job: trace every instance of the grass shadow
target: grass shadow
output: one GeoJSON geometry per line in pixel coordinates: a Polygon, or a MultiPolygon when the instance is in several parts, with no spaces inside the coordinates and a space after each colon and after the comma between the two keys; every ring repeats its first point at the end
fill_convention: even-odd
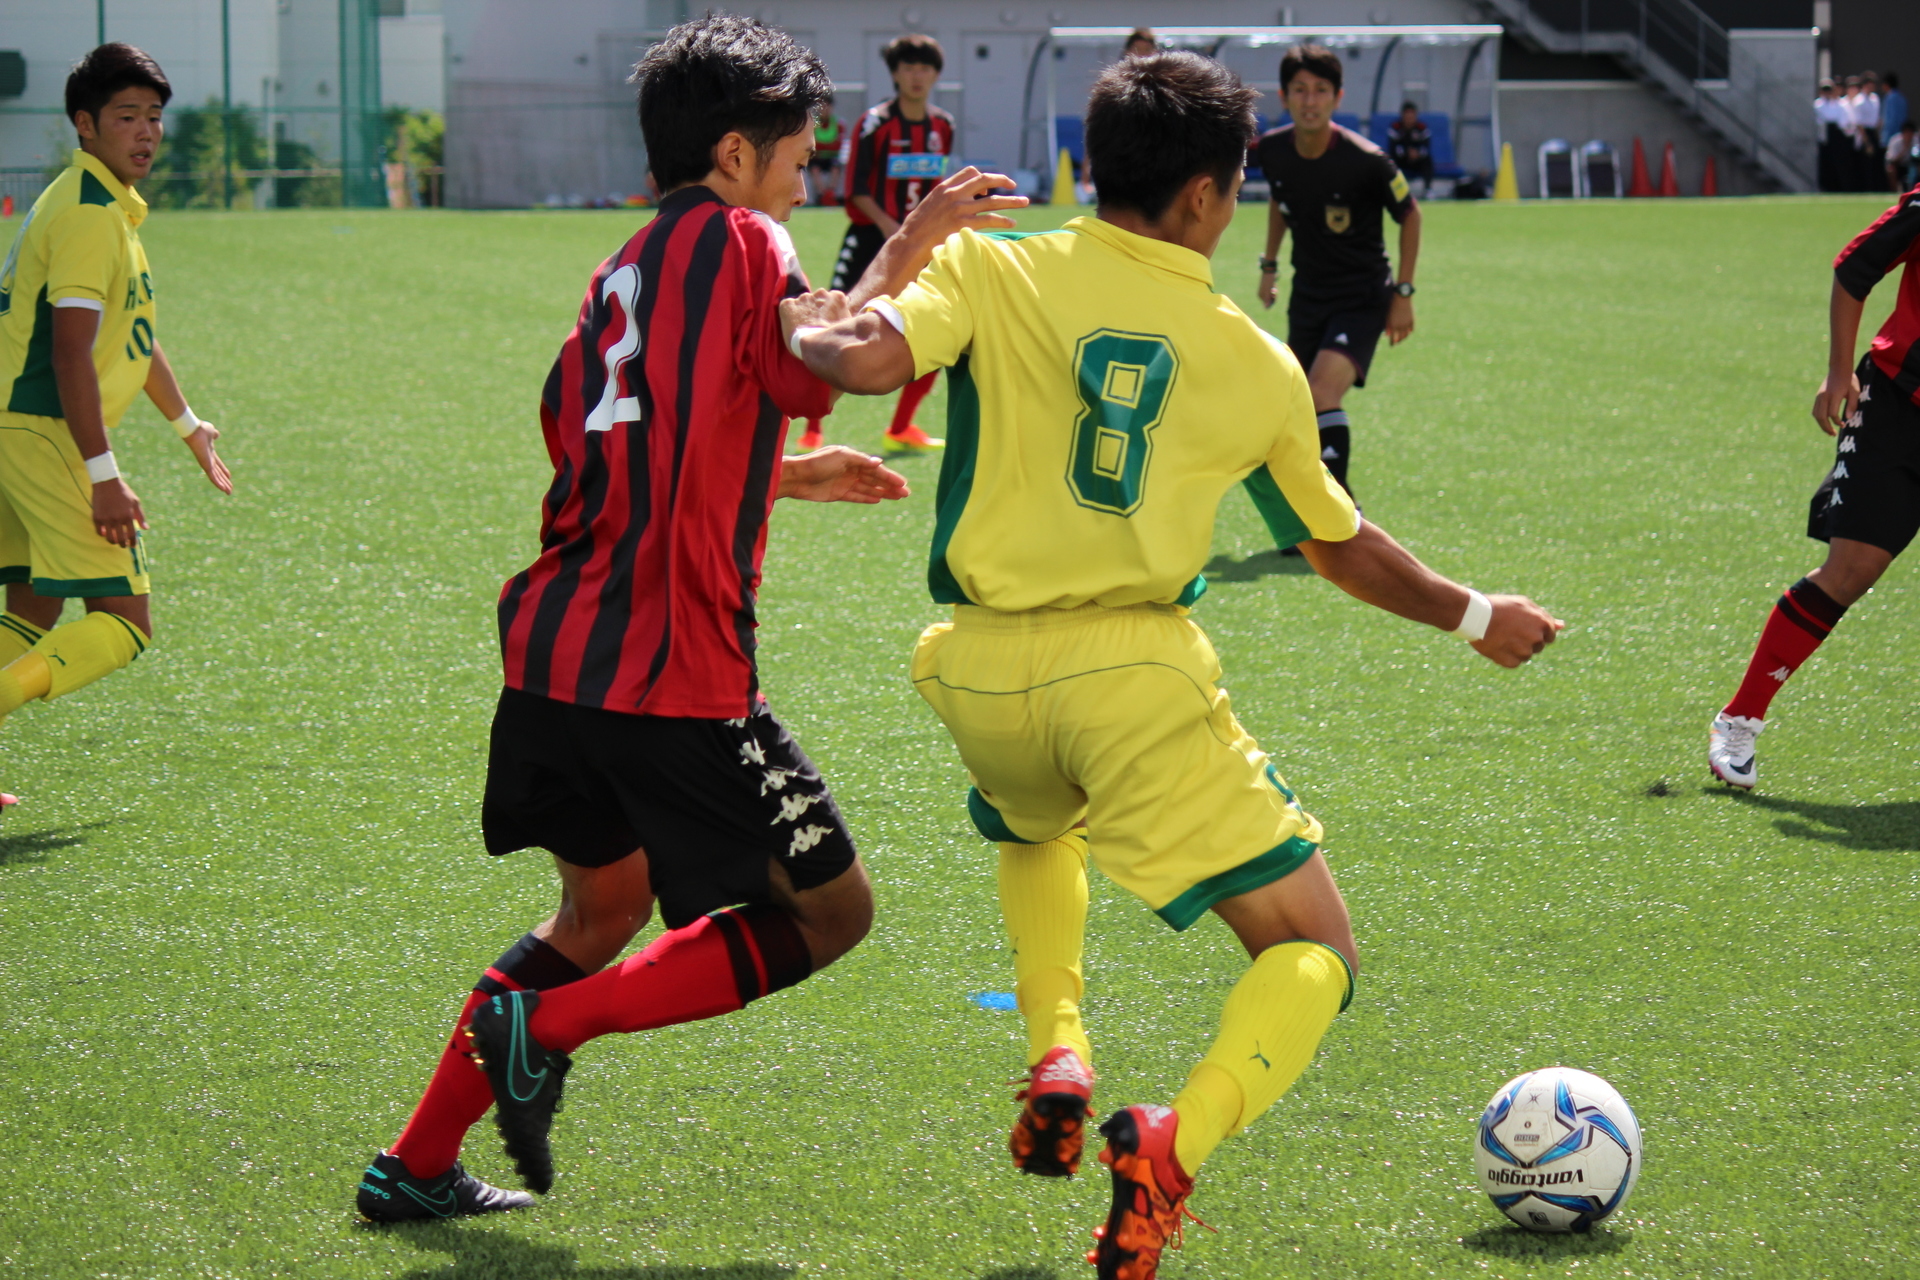
{"type": "Polygon", "coordinates": [[[1313,576],[1315,572],[1305,558],[1284,556],[1277,548],[1255,553],[1238,560],[1226,555],[1216,555],[1202,569],[1203,576],[1210,582],[1251,582],[1267,576],[1313,576]]]}
{"type": "Polygon", "coordinates": [[[406,1272],[402,1280],[791,1280],[797,1274],[793,1267],[771,1263],[740,1263],[718,1266],[611,1266],[581,1265],[574,1248],[528,1241],[512,1235],[441,1221],[383,1225],[361,1224],[365,1230],[390,1233],[425,1250],[452,1254],[451,1264],[406,1272]]]}
{"type": "Polygon", "coordinates": [[[1629,1230],[1611,1230],[1605,1227],[1585,1233],[1546,1234],[1529,1231],[1516,1225],[1488,1227],[1461,1238],[1460,1243],[1467,1250],[1491,1256],[1520,1260],[1540,1260],[1555,1262],[1608,1255],[1620,1252],[1631,1245],[1634,1233],[1629,1230]]]}
{"type": "Polygon", "coordinates": [[[0,836],[0,867],[15,865],[29,865],[45,863],[47,851],[84,844],[87,839],[86,832],[109,825],[108,821],[102,820],[71,828],[58,828],[12,836],[0,836]]]}
{"type": "MultiPolygon", "coordinates": [[[[1774,820],[1774,827],[1783,835],[1835,844],[1850,849],[1875,852],[1920,852],[1920,800],[1856,806],[1815,803],[1742,792],[1730,793],[1737,802],[1773,812],[1792,815],[1774,820]]],[[[1724,794],[1711,786],[1702,789],[1710,794],[1724,794]]]]}

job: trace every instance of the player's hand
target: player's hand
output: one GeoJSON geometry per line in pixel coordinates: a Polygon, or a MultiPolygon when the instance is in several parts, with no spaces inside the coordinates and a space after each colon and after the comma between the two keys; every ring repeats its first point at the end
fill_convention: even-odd
{"type": "Polygon", "coordinates": [[[1265,308],[1271,309],[1277,298],[1277,272],[1263,272],[1261,272],[1257,296],[1265,308]]]}
{"type": "Polygon", "coordinates": [[[1844,374],[1831,370],[1817,392],[1812,411],[1815,421],[1826,434],[1833,436],[1838,428],[1843,428],[1856,412],[1861,390],[1857,375],[1850,367],[1844,374]]]}
{"type": "Polygon", "coordinates": [[[1030,204],[1027,197],[998,190],[1014,188],[1016,184],[1010,177],[967,166],[938,183],[908,215],[897,233],[910,238],[929,253],[961,229],[986,230],[1012,228],[1016,223],[999,210],[1022,208],[1030,204]]]}
{"type": "Polygon", "coordinates": [[[210,481],[223,493],[230,495],[233,491],[233,485],[229,469],[218,456],[214,444],[221,434],[212,423],[202,420],[200,426],[184,440],[210,481]]]}
{"type": "Polygon", "coordinates": [[[1525,597],[1505,595],[1489,596],[1493,611],[1484,639],[1469,642],[1478,653],[1503,667],[1514,668],[1527,662],[1555,639],[1565,624],[1525,597]]]}
{"type": "Polygon", "coordinates": [[[779,304],[783,344],[790,346],[792,334],[801,327],[814,326],[828,326],[851,317],[852,313],[846,293],[827,289],[815,289],[808,293],[785,299],[779,304]]]}
{"type": "Polygon", "coordinates": [[[116,477],[93,485],[92,491],[92,515],[97,533],[112,545],[130,549],[136,544],[138,531],[148,528],[140,502],[123,478],[116,477]]]}
{"type": "Polygon", "coordinates": [[[910,490],[904,477],[885,466],[881,459],[841,445],[830,445],[804,455],[783,458],[778,497],[821,502],[843,501],[870,504],[909,497],[910,490]]]}
{"type": "Polygon", "coordinates": [[[1410,336],[1415,327],[1413,302],[1411,298],[1396,296],[1391,303],[1386,330],[1391,345],[1397,345],[1410,336]]]}

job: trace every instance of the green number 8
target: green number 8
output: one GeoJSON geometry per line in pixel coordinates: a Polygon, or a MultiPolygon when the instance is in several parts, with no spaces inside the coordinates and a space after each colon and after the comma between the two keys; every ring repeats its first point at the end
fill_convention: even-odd
{"type": "Polygon", "coordinates": [[[1075,358],[1076,381],[1083,408],[1075,423],[1067,481],[1079,505],[1121,516],[1129,516],[1141,505],[1152,448],[1151,433],[1159,424],[1180,363],[1170,343],[1161,336],[1099,330],[1078,341],[1075,358]]]}

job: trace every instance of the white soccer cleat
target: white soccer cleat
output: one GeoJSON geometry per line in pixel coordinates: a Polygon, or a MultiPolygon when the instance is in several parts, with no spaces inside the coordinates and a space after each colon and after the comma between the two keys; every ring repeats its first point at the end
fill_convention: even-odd
{"type": "Polygon", "coordinates": [[[1731,786],[1750,790],[1755,786],[1757,779],[1755,740],[1765,727],[1763,719],[1728,715],[1723,712],[1715,717],[1710,727],[1709,752],[1709,767],[1715,777],[1731,786]]]}

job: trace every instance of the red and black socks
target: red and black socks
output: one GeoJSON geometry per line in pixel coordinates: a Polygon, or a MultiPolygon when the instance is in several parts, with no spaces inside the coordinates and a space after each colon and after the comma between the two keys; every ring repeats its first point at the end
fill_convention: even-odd
{"type": "Polygon", "coordinates": [[[1739,689],[1723,711],[1725,715],[1764,720],[1773,696],[1829,635],[1846,611],[1811,580],[1803,577],[1780,596],[1769,616],[1739,689]]]}
{"type": "Polygon", "coordinates": [[[403,1161],[412,1176],[427,1178],[438,1176],[456,1162],[465,1132],[485,1114],[494,1100],[486,1077],[465,1052],[466,1038],[461,1032],[476,1006],[492,995],[523,989],[547,991],[584,979],[585,972],[546,941],[528,933],[488,968],[466,1001],[425,1092],[390,1153],[403,1161]]]}
{"type": "Polygon", "coordinates": [[[681,929],[670,931],[619,965],[558,992],[544,993],[528,1024],[532,1036],[548,1049],[568,1054],[588,1040],[607,1034],[632,1032],[713,1017],[739,1009],[752,1000],[798,983],[812,973],[812,959],[797,925],[785,911],[771,905],[754,905],[712,913],[681,929]]]}

